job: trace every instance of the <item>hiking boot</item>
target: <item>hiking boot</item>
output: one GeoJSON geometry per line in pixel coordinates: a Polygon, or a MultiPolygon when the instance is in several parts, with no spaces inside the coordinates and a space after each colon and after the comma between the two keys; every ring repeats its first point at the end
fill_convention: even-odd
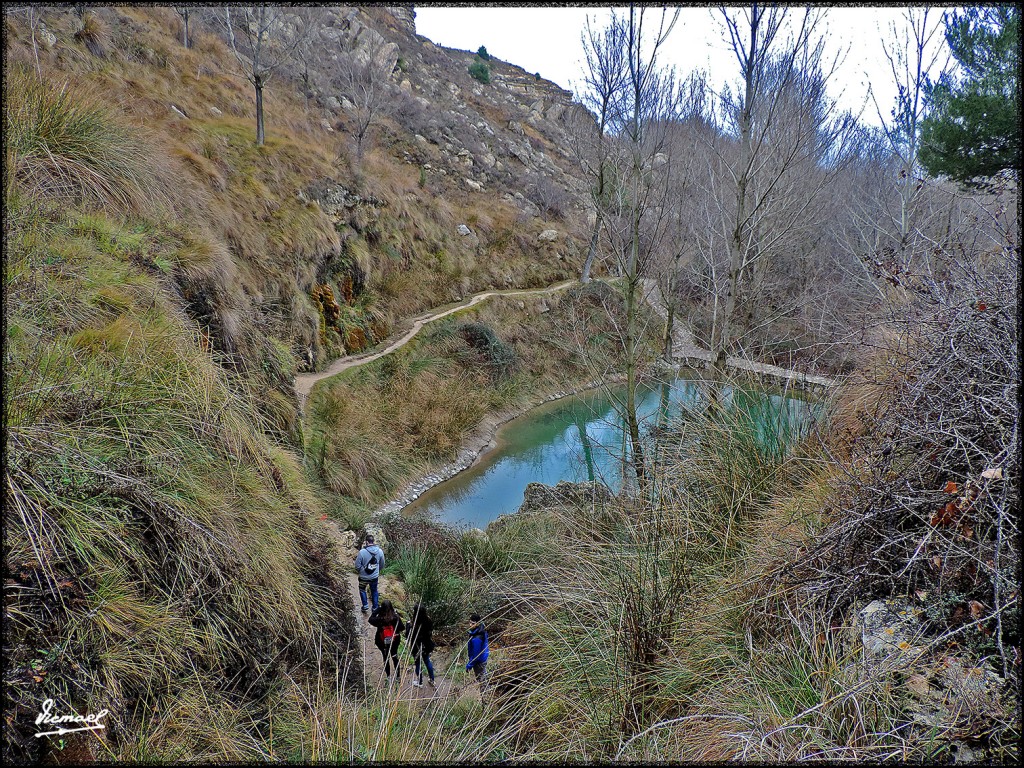
{"type": "Polygon", "coordinates": [[[413,687],[422,687],[422,682],[414,681],[412,684],[413,687]]]}
{"type": "Polygon", "coordinates": [[[365,613],[370,611],[368,606],[363,606],[361,609],[361,611],[365,613]]]}
{"type": "Polygon", "coordinates": [[[429,679],[429,684],[431,688],[436,688],[435,681],[433,678],[429,679]]]}

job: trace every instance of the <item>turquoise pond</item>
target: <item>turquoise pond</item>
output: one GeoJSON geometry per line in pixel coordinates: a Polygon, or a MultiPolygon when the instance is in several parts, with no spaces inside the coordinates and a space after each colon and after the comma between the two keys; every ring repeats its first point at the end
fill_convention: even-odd
{"type": "MultiPolygon", "coordinates": [[[[624,432],[610,393],[601,389],[560,399],[534,409],[501,427],[496,437],[497,446],[472,467],[429,490],[407,508],[407,513],[420,510],[448,524],[483,528],[500,515],[516,511],[522,503],[526,485],[535,482],[553,485],[560,481],[580,482],[597,479],[616,489],[622,485],[621,458],[625,454],[624,432]]],[[[787,440],[806,431],[815,417],[816,405],[801,398],[768,391],[735,390],[725,387],[724,402],[749,414],[758,432],[766,441],[781,433],[787,440]]],[[[642,431],[669,421],[682,410],[702,407],[701,387],[692,379],[680,378],[670,382],[637,389],[642,431]]]]}

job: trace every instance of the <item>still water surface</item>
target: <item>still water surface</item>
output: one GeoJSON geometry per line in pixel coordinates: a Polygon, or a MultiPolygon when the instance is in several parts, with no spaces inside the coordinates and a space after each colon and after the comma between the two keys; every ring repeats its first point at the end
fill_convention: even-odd
{"type": "MultiPolygon", "coordinates": [[[[625,432],[609,395],[601,389],[549,402],[500,427],[495,448],[471,468],[432,488],[407,508],[409,512],[421,509],[445,523],[483,528],[500,515],[516,511],[522,503],[525,488],[530,481],[553,485],[560,481],[580,482],[598,479],[614,489],[621,487],[625,432]]],[[[791,436],[806,429],[812,420],[814,405],[804,400],[772,393],[725,389],[725,401],[755,414],[755,425],[766,440],[780,430],[791,436]]],[[[696,381],[680,378],[668,383],[638,388],[638,413],[642,419],[641,432],[678,414],[683,407],[691,409],[701,406],[701,395],[696,381]]]]}

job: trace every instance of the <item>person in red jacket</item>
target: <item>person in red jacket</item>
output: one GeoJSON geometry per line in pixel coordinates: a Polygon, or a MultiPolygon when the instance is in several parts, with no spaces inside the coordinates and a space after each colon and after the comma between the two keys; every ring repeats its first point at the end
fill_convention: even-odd
{"type": "Polygon", "coordinates": [[[390,681],[392,665],[395,673],[395,683],[400,682],[400,673],[398,661],[398,653],[401,640],[401,633],[406,626],[390,600],[382,600],[379,609],[374,611],[367,620],[369,624],[377,628],[374,640],[375,646],[381,651],[384,664],[384,670],[390,681]]]}

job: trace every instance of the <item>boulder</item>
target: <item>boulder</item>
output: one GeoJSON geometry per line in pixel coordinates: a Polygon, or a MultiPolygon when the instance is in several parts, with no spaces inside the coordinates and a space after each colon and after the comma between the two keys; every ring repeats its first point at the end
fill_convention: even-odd
{"type": "Polygon", "coordinates": [[[538,236],[538,241],[541,243],[550,243],[556,241],[559,236],[559,231],[552,229],[548,229],[541,232],[538,236]]]}
{"type": "Polygon", "coordinates": [[[482,192],[484,189],[483,185],[473,180],[468,178],[464,178],[463,181],[468,188],[473,191],[478,192],[482,192]]]}
{"type": "Polygon", "coordinates": [[[875,600],[858,612],[854,626],[854,630],[864,650],[865,658],[868,662],[904,655],[909,656],[921,652],[922,629],[920,618],[924,612],[902,600],[875,600]]]}
{"type": "Polygon", "coordinates": [[[556,103],[549,107],[545,115],[548,120],[556,123],[563,114],[565,109],[564,105],[556,103]]]}
{"type": "Polygon", "coordinates": [[[459,224],[457,228],[459,235],[463,236],[467,236],[473,234],[470,228],[464,224],[459,224]]]}
{"type": "Polygon", "coordinates": [[[518,513],[525,513],[562,506],[575,506],[587,508],[604,505],[612,499],[612,492],[604,485],[596,482],[572,483],[563,481],[554,486],[550,486],[540,483],[529,483],[524,491],[524,500],[518,513]]]}
{"type": "Polygon", "coordinates": [[[41,41],[45,47],[51,48],[57,43],[57,36],[48,29],[44,21],[40,20],[37,27],[37,31],[41,41]]]}
{"type": "Polygon", "coordinates": [[[411,4],[405,5],[385,6],[386,10],[405,28],[408,33],[416,34],[415,15],[415,6],[411,4]]]}

